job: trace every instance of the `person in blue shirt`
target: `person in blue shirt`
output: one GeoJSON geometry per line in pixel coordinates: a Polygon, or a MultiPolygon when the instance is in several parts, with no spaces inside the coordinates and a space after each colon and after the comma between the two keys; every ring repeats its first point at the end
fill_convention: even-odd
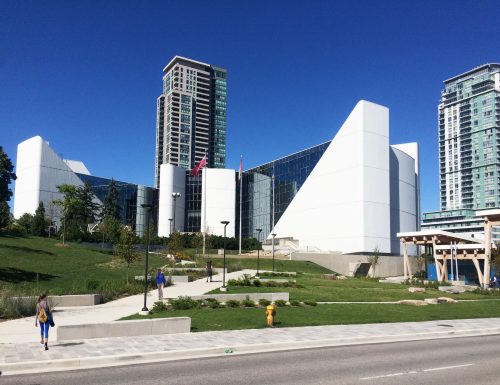
{"type": "Polygon", "coordinates": [[[164,275],[161,269],[159,268],[158,268],[156,276],[156,282],[158,290],[158,294],[159,300],[162,300],[163,298],[163,288],[166,284],[166,280],[164,275]]]}

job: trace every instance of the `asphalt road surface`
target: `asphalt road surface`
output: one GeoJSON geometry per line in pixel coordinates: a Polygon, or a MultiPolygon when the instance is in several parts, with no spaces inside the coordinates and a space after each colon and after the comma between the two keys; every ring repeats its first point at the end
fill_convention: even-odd
{"type": "Polygon", "coordinates": [[[13,376],[0,376],[0,385],[20,384],[61,385],[83,384],[136,385],[162,384],[189,385],[195,384],[208,385],[212,384],[223,385],[291,384],[310,385],[332,384],[393,385],[441,385],[445,384],[462,385],[500,385],[500,336],[444,339],[440,340],[353,346],[302,350],[246,355],[229,355],[218,358],[210,358],[161,363],[31,375],[13,376]]]}

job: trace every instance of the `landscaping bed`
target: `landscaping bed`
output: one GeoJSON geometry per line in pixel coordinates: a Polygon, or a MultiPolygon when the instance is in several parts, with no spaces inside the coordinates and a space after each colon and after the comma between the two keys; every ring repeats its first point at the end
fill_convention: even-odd
{"type": "MultiPolygon", "coordinates": [[[[313,306],[278,307],[275,326],[282,327],[314,326],[325,325],[400,322],[412,322],[437,320],[500,317],[500,302],[492,301],[481,301],[442,305],[432,305],[420,307],[414,307],[395,304],[328,304],[313,306]]],[[[249,307],[223,308],[206,308],[158,311],[146,317],[151,318],[157,318],[187,316],[192,318],[192,332],[264,328],[266,324],[264,308],[249,307]]],[[[124,319],[143,319],[144,316],[133,315],[124,319]]]]}

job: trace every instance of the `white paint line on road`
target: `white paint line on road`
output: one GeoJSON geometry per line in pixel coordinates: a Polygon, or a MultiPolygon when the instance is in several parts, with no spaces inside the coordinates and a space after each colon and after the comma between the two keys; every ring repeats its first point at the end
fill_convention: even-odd
{"type": "Polygon", "coordinates": [[[428,372],[442,370],[454,369],[457,368],[471,366],[475,364],[471,363],[469,364],[457,365],[453,366],[439,367],[438,368],[424,369],[423,372],[428,372]]]}
{"type": "Polygon", "coordinates": [[[393,373],[382,375],[366,377],[360,378],[360,380],[368,380],[384,378],[400,376],[404,375],[415,374],[434,371],[442,370],[446,370],[458,368],[471,366],[475,364],[471,363],[470,363],[468,364],[457,365],[451,366],[441,367],[435,368],[425,369],[418,371],[414,371],[416,370],[405,372],[393,373]]]}

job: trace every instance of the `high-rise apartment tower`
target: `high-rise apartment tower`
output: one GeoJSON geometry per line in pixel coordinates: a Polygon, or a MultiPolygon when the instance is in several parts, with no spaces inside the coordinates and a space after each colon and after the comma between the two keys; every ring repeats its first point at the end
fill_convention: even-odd
{"type": "Polygon", "coordinates": [[[155,185],[159,187],[160,165],[164,163],[168,163],[188,169],[192,168],[207,154],[208,161],[207,165],[211,168],[224,168],[226,159],[226,95],[227,73],[226,69],[186,58],[175,56],[164,69],[163,84],[163,91],[157,100],[156,145],[155,168],[155,185]]]}
{"type": "Polygon", "coordinates": [[[439,108],[439,151],[440,173],[440,203],[442,211],[464,209],[474,210],[487,208],[500,207],[500,64],[486,64],[445,81],[439,108]]]}

